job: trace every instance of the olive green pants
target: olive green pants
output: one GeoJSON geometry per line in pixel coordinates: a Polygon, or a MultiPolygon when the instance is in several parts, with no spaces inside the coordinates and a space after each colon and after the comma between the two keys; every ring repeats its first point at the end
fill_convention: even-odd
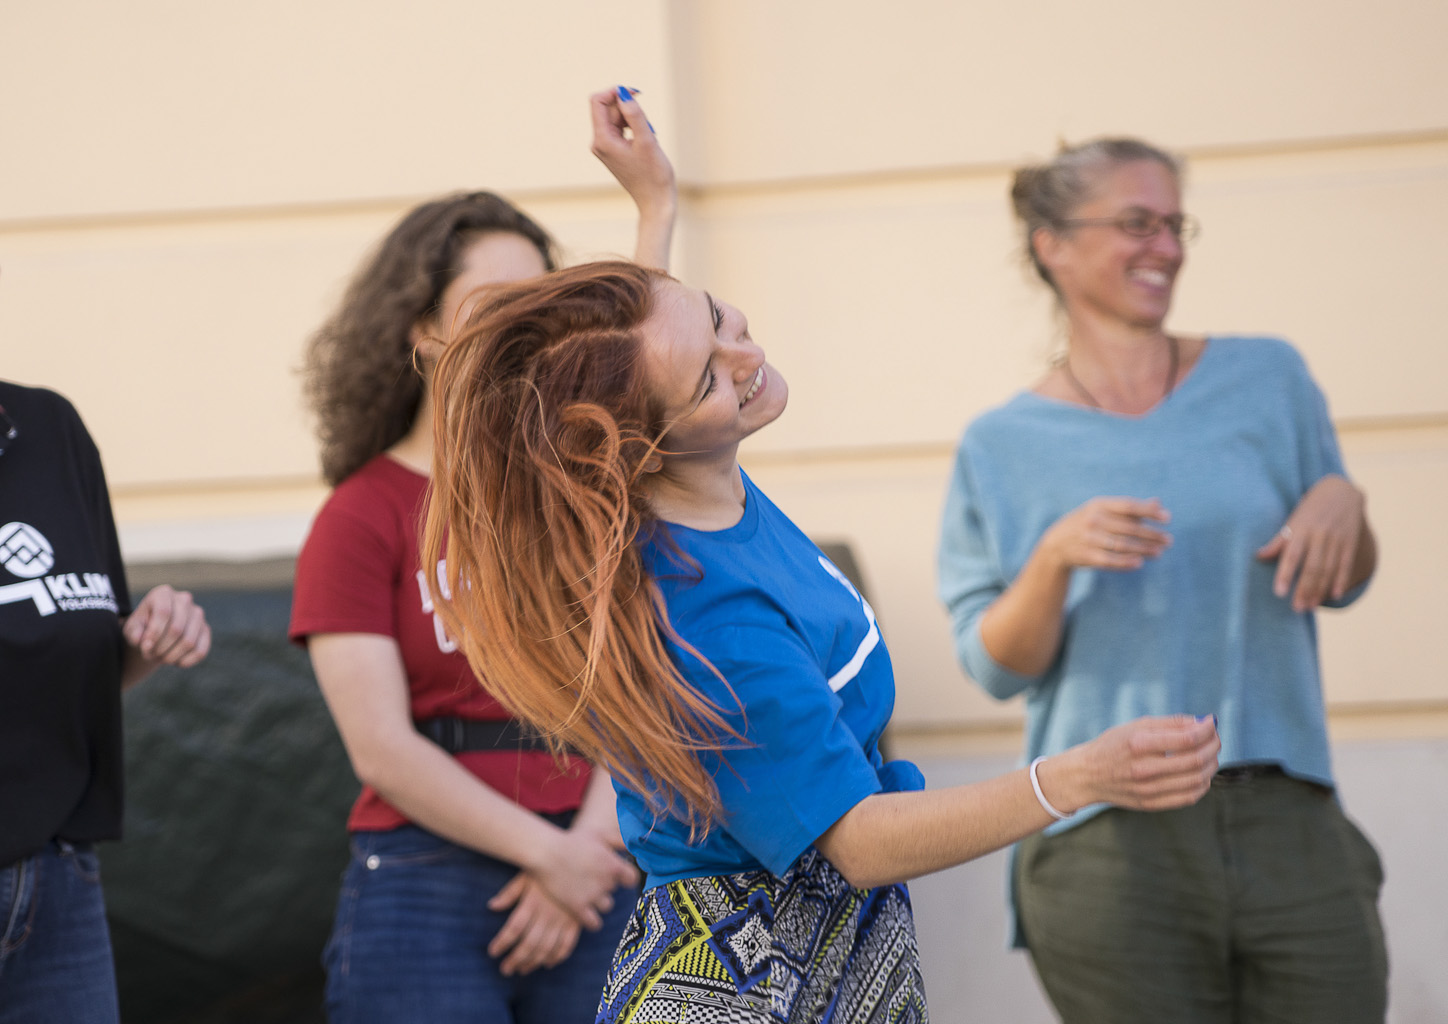
{"type": "Polygon", "coordinates": [[[1057,836],[1034,835],[1019,846],[1014,879],[1021,921],[1040,981],[1066,1024],[1381,1024],[1385,1016],[1387,959],[1377,902],[1383,871],[1375,849],[1325,789],[1278,775],[1218,784],[1195,806],[1162,814],[1111,810],[1057,836]]]}

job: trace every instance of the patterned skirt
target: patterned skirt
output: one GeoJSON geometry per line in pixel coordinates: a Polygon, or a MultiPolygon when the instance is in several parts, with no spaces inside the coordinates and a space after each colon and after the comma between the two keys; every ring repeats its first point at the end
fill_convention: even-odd
{"type": "Polygon", "coordinates": [[[685,879],[644,891],[618,946],[604,989],[595,1024],[924,1024],[928,1021],[909,897],[903,884],[868,890],[853,889],[822,855],[812,847],[781,877],[762,871],[685,879]]]}

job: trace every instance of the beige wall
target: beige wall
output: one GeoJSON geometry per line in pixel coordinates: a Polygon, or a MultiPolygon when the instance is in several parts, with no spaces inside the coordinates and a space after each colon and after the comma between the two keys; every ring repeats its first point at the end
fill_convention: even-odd
{"type": "Polygon", "coordinates": [[[739,304],[793,388],[790,413],[747,446],[749,468],[811,532],[854,542],[902,675],[898,723],[907,730],[988,730],[1018,717],[961,681],[933,592],[933,543],[950,451],[965,421],[1030,382],[1054,340],[1048,301],[1021,271],[1004,199],[1008,168],[1069,140],[1107,131],[1143,134],[1191,157],[1188,204],[1206,224],[1178,291],[1177,330],[1278,332],[1299,344],[1330,397],[1351,469],[1368,488],[1385,558],[1370,598],[1347,614],[1324,616],[1325,667],[1333,708],[1439,730],[1448,706],[1448,647],[1433,643],[1448,562],[1441,524],[1448,501],[1448,255],[1448,71],[1441,58],[1448,8],[1439,0],[1350,3],[1138,2],[1000,4],[831,2],[575,0],[530,4],[261,2],[234,9],[146,0],[122,6],[76,0],[0,10],[0,364],[4,377],[52,385],[76,400],[103,448],[130,557],[273,554],[294,549],[322,493],[295,372],[303,339],[326,312],[361,253],[414,201],[459,186],[505,190],[555,231],[577,259],[631,249],[630,207],[587,153],[586,92],[619,80],[638,88],[677,165],[685,197],[675,269],[739,304]]]}

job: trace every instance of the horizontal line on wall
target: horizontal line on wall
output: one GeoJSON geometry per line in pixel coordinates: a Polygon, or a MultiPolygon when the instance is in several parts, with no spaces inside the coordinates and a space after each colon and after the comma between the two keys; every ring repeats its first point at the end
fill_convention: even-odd
{"type": "MultiPolygon", "coordinates": [[[[860,446],[758,451],[741,453],[741,460],[745,465],[772,466],[795,464],[831,464],[859,462],[949,458],[954,454],[958,442],[953,439],[947,442],[925,442],[860,446]]],[[[1399,416],[1361,417],[1344,418],[1335,424],[1340,434],[1357,434],[1414,430],[1433,431],[1448,428],[1448,413],[1436,414],[1410,414],[1399,416]]]]}
{"type": "Polygon", "coordinates": [[[917,459],[935,459],[952,456],[956,447],[956,441],[946,442],[924,442],[877,445],[778,450],[741,453],[740,460],[747,468],[752,465],[765,466],[805,463],[839,463],[861,461],[887,461],[917,459]]]}
{"type": "Polygon", "coordinates": [[[290,491],[311,489],[324,486],[320,477],[315,475],[290,475],[286,476],[245,478],[209,478],[190,481],[168,480],[133,482],[110,485],[112,498],[151,498],[186,497],[201,493],[252,493],[268,491],[290,491]]]}
{"type": "Polygon", "coordinates": [[[1336,421],[1335,425],[1340,433],[1359,433],[1414,430],[1436,430],[1448,427],[1448,413],[1427,413],[1425,414],[1408,414],[1397,416],[1381,416],[1347,417],[1336,421]]]}
{"type": "MultiPolygon", "coordinates": [[[[740,460],[747,466],[772,467],[786,465],[811,464],[828,465],[855,462],[882,462],[949,458],[954,454],[957,441],[946,441],[743,452],[740,460]]],[[[157,499],[189,497],[200,493],[216,494],[306,490],[324,486],[319,477],[310,475],[236,479],[207,479],[192,481],[164,480],[114,484],[111,488],[113,497],[124,499],[157,499]]],[[[1448,413],[1373,417],[1352,417],[1336,421],[1337,428],[1341,434],[1362,434],[1421,430],[1430,431],[1448,428],[1448,413]]]]}
{"type": "Polygon", "coordinates": [[[1372,702],[1332,705],[1328,708],[1329,729],[1334,741],[1437,737],[1448,736],[1448,700],[1416,700],[1397,702],[1372,702]]]}
{"type": "MultiPolygon", "coordinates": [[[[155,210],[52,217],[0,219],[0,234],[42,233],[104,229],[191,226],[224,223],[254,223],[314,218],[329,218],[374,215],[393,215],[444,193],[431,192],[424,194],[342,200],[334,202],[307,202],[231,207],[206,207],[169,211],[155,210]]],[[[522,206],[542,202],[573,202],[616,201],[626,204],[627,196],[616,186],[566,186],[546,189],[507,189],[507,197],[522,206]]],[[[466,190],[474,186],[462,185],[457,191],[466,190]]]]}
{"type": "MultiPolygon", "coordinates": [[[[182,210],[151,210],[68,216],[0,219],[0,235],[42,232],[79,231],[112,228],[156,227],[393,213],[434,197],[435,193],[320,202],[316,201],[236,207],[204,207],[182,210]]],[[[730,181],[680,181],[679,194],[684,202],[768,195],[785,195],[816,190],[948,183],[1012,173],[1020,161],[946,164],[730,181]]],[[[1428,145],[1448,142],[1448,129],[1426,129],[1420,131],[1208,145],[1178,150],[1192,162],[1382,149],[1407,145],[1428,145]]],[[[506,190],[509,198],[525,206],[538,202],[625,201],[623,193],[614,185],[563,186],[506,190]]]]}
{"type": "MultiPolygon", "coordinates": [[[[775,178],[680,184],[680,194],[698,200],[795,193],[819,189],[862,188],[904,184],[938,184],[1012,174],[1022,161],[1013,160],[1005,162],[961,163],[775,178]]],[[[1232,143],[1174,149],[1189,162],[1289,156],[1448,143],[1448,129],[1428,129],[1422,131],[1246,143],[1232,143]]]]}
{"type": "MultiPolygon", "coordinates": [[[[1415,701],[1336,704],[1328,708],[1329,731],[1333,742],[1345,742],[1448,737],[1448,700],[1419,700],[1415,701]]],[[[898,723],[890,725],[889,736],[894,746],[892,756],[917,757],[950,757],[1020,752],[1023,741],[1023,722],[1019,719],[943,724],[898,723]]]]}

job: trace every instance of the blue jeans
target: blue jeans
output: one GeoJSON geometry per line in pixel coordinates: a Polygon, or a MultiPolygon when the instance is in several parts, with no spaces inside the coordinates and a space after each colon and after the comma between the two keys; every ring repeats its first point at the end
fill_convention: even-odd
{"type": "Polygon", "coordinates": [[[115,1024],[119,1019],[116,981],[100,883],[98,858],[91,844],[72,844],[57,839],[28,859],[0,868],[0,1024],[115,1024]]]}
{"type": "Polygon", "coordinates": [[[582,931],[572,956],[554,968],[541,968],[522,976],[504,977],[486,949],[509,915],[488,909],[487,902],[519,871],[515,866],[455,845],[413,825],[383,832],[359,832],[352,837],[352,858],[344,874],[335,925],[323,957],[327,973],[327,1011],[331,1024],[461,1024],[466,1021],[493,1024],[586,1024],[593,1020],[616,945],[638,896],[633,890],[615,892],[615,904],[599,932],[582,931]]]}

